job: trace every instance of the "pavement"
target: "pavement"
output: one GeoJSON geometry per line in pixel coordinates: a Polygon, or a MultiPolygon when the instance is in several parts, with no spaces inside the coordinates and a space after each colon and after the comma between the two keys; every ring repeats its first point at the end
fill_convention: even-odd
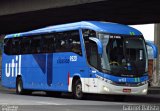
{"type": "Polygon", "coordinates": [[[15,93],[15,89],[8,89],[1,86],[0,87],[0,111],[125,111],[135,111],[126,108],[140,108],[142,109],[137,111],[160,111],[160,88],[149,88],[149,94],[145,96],[126,96],[124,100],[123,101],[119,100],[113,96],[108,95],[86,95],[84,99],[82,100],[77,100],[68,95],[64,95],[60,97],[48,96],[43,92],[35,92],[30,95],[18,95],[15,93]],[[149,108],[147,107],[152,108],[156,107],[158,109],[154,110],[155,109],[148,110],[144,110],[144,108],[149,108]]]}
{"type": "Polygon", "coordinates": [[[149,87],[148,92],[148,94],[160,94],[160,87],[149,87]]]}

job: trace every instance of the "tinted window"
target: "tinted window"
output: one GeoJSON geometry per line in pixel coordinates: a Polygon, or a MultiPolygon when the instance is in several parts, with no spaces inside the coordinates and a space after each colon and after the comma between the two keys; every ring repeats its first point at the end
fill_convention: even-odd
{"type": "Polygon", "coordinates": [[[5,39],[4,42],[4,52],[7,54],[12,54],[12,39],[5,39]]]}
{"type": "Polygon", "coordinates": [[[7,54],[11,55],[11,54],[15,55],[24,54],[34,54],[45,53],[62,52],[72,52],[76,53],[80,55],[82,54],[80,40],[79,32],[78,30],[76,31],[69,31],[58,33],[47,34],[43,35],[28,37],[23,37],[15,38],[5,39],[4,41],[5,43],[4,48],[4,52],[7,54]]]}
{"type": "Polygon", "coordinates": [[[51,34],[49,35],[44,35],[42,38],[43,42],[42,40],[41,52],[44,53],[50,53],[55,52],[55,45],[54,47],[55,41],[55,34],[51,34]]]}
{"type": "Polygon", "coordinates": [[[80,41],[79,31],[78,30],[76,31],[72,31],[60,33],[59,32],[56,36],[55,44],[56,42],[55,47],[56,52],[72,52],[76,53],[80,55],[82,55],[82,53],[80,41]]]}
{"type": "Polygon", "coordinates": [[[100,58],[99,59],[97,44],[93,41],[90,40],[89,37],[96,37],[96,32],[94,30],[84,29],[83,30],[83,36],[85,44],[86,54],[87,59],[89,64],[94,67],[94,68],[99,69],[99,67],[98,63],[100,58]]]}
{"type": "Polygon", "coordinates": [[[21,38],[20,43],[20,54],[26,54],[30,52],[30,47],[31,39],[27,37],[23,37],[25,38],[21,38]]]}
{"type": "Polygon", "coordinates": [[[30,49],[31,50],[27,53],[30,53],[37,54],[42,52],[41,47],[42,43],[41,45],[41,41],[42,41],[40,36],[35,37],[31,38],[30,49]]]}

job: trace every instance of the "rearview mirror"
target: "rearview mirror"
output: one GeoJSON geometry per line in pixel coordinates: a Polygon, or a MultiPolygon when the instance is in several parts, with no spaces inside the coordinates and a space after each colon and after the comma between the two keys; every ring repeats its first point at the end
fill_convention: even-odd
{"type": "Polygon", "coordinates": [[[147,46],[147,50],[149,59],[154,59],[158,57],[158,50],[157,46],[153,43],[149,41],[146,41],[147,46]]]}

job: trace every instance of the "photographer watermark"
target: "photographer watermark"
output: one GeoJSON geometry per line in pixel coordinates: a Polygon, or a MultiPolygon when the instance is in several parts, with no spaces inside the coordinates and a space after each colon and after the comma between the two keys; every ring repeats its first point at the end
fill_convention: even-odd
{"type": "Polygon", "coordinates": [[[18,109],[19,107],[15,105],[1,105],[1,107],[0,111],[18,111],[18,109]]]}
{"type": "Polygon", "coordinates": [[[123,105],[123,111],[160,111],[160,106],[156,105],[123,105]]]}

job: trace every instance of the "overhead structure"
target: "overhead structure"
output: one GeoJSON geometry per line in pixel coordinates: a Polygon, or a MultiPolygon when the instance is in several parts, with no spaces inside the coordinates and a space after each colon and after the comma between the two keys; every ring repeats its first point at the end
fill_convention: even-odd
{"type": "Polygon", "coordinates": [[[0,3],[1,10],[0,11],[0,33],[3,34],[9,33],[20,32],[30,30],[37,28],[45,27],[45,26],[65,23],[72,22],[87,20],[95,20],[102,21],[115,22],[125,24],[134,24],[155,23],[159,23],[160,21],[160,12],[159,1],[157,0],[147,0],[149,1],[143,0],[13,0],[1,0],[0,3]]]}

